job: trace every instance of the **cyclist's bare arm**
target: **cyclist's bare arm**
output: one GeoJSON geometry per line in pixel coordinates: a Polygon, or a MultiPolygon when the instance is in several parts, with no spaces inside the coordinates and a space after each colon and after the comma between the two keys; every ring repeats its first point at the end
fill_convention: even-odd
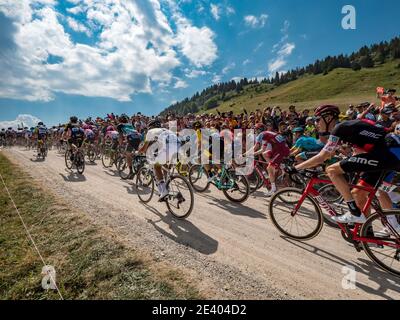
{"type": "Polygon", "coordinates": [[[308,160],[294,167],[298,170],[302,170],[306,169],[313,168],[324,163],[327,160],[331,159],[335,154],[335,152],[330,152],[325,150],[321,150],[320,153],[308,160]]]}

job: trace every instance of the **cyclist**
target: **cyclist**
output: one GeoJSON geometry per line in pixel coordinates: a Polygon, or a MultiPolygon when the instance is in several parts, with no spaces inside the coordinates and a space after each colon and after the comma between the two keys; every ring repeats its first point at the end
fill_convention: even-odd
{"type": "Polygon", "coordinates": [[[135,130],[132,124],[128,122],[129,118],[126,114],[122,114],[119,118],[120,123],[118,124],[117,129],[119,136],[119,143],[122,144],[125,137],[127,142],[125,156],[126,154],[127,164],[129,168],[129,174],[127,179],[133,179],[134,175],[132,165],[132,159],[133,155],[132,152],[137,151],[139,146],[141,142],[141,136],[139,132],[135,130]]]}
{"type": "Polygon", "coordinates": [[[70,122],[67,124],[64,132],[69,146],[69,149],[72,150],[71,161],[73,161],[76,151],[82,146],[84,139],[84,130],[83,130],[78,122],[78,118],[75,116],[71,116],[70,118],[70,122]]]}
{"type": "Polygon", "coordinates": [[[6,132],[4,128],[2,130],[1,128],[0,135],[0,146],[5,146],[6,144],[6,132]]]}
{"type": "Polygon", "coordinates": [[[265,126],[260,123],[255,126],[256,139],[254,148],[245,153],[244,157],[245,156],[252,152],[256,155],[261,153],[263,157],[268,163],[267,170],[271,184],[271,190],[269,190],[266,196],[269,197],[273,195],[277,190],[275,182],[276,176],[276,172],[285,158],[287,158],[290,154],[290,150],[286,142],[285,138],[281,135],[277,133],[270,131],[265,131],[265,126]]]}
{"type": "MultiPolygon", "coordinates": [[[[383,170],[397,170],[400,166],[400,145],[393,144],[389,146],[385,140],[386,132],[383,128],[376,126],[365,120],[352,120],[336,124],[340,113],[338,106],[328,105],[322,105],[315,112],[318,122],[318,128],[320,133],[325,136],[330,133],[330,135],[327,143],[320,153],[309,160],[298,165],[294,168],[298,170],[316,167],[332,157],[342,142],[352,144],[354,151],[353,155],[343,160],[328,167],[326,171],[334,185],[343,197],[348,206],[350,211],[339,217],[333,218],[338,222],[346,224],[351,223],[363,223],[367,220],[362,214],[359,208],[362,208],[367,199],[368,193],[357,189],[352,192],[348,183],[345,177],[345,173],[362,172],[360,185],[375,185],[383,170]]],[[[390,199],[385,192],[380,192],[379,199],[383,208],[388,209],[392,207],[390,199]]]]}
{"type": "Polygon", "coordinates": [[[43,122],[39,122],[33,133],[34,136],[37,140],[37,147],[38,157],[41,153],[41,149],[43,145],[46,146],[46,141],[49,132],[47,128],[44,124],[43,122]]]}
{"type": "Polygon", "coordinates": [[[295,141],[294,145],[291,149],[291,156],[295,157],[296,161],[299,163],[304,161],[316,155],[324,146],[322,142],[312,137],[305,136],[303,127],[298,127],[292,130],[295,137],[295,141]]]}
{"type": "Polygon", "coordinates": [[[178,151],[177,145],[178,141],[176,134],[169,130],[162,127],[161,123],[158,119],[154,119],[147,124],[148,130],[145,139],[144,145],[140,148],[139,153],[146,153],[148,159],[152,163],[158,189],[160,194],[159,203],[165,200],[169,193],[167,189],[162,170],[162,164],[171,163],[178,151]]]}

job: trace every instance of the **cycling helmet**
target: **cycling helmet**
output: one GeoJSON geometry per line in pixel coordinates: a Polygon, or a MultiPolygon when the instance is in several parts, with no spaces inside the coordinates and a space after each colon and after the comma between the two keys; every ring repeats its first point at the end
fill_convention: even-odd
{"type": "Polygon", "coordinates": [[[119,120],[124,123],[127,123],[129,121],[129,117],[125,114],[121,114],[119,117],[119,120]]]}
{"type": "Polygon", "coordinates": [[[337,106],[331,105],[322,105],[315,110],[315,116],[318,117],[324,117],[330,115],[334,116],[336,118],[339,116],[340,112],[339,108],[337,106]]]}
{"type": "Polygon", "coordinates": [[[70,122],[73,123],[77,123],[78,122],[78,118],[75,116],[71,116],[70,118],[70,122]]]}
{"type": "Polygon", "coordinates": [[[159,120],[155,119],[153,120],[152,120],[147,124],[149,125],[147,125],[149,129],[156,128],[161,128],[161,122],[159,120]]]}
{"type": "Polygon", "coordinates": [[[303,133],[304,132],[304,128],[300,127],[297,127],[293,129],[292,132],[295,133],[303,133]]]}
{"type": "Polygon", "coordinates": [[[260,123],[257,123],[259,124],[256,124],[254,129],[257,131],[264,131],[265,129],[265,128],[264,124],[260,123]]]}
{"type": "Polygon", "coordinates": [[[43,126],[43,122],[42,121],[38,122],[37,126],[38,125],[39,126],[43,126]]]}
{"type": "Polygon", "coordinates": [[[313,123],[314,119],[313,117],[308,117],[307,119],[306,117],[306,122],[312,121],[313,123]]]}

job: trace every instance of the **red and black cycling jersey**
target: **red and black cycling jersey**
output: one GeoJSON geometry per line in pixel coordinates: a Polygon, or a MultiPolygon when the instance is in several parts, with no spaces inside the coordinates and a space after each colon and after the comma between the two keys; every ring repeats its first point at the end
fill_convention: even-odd
{"type": "Polygon", "coordinates": [[[324,148],[325,151],[332,152],[336,150],[341,142],[347,143],[353,146],[368,152],[378,148],[386,148],[385,137],[387,133],[385,129],[374,125],[366,121],[358,120],[352,120],[350,121],[342,122],[335,127],[331,134],[327,143],[324,148]]]}

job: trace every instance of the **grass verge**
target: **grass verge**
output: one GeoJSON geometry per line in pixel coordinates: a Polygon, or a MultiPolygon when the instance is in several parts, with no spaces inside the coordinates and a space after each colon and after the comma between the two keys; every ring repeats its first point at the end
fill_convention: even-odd
{"type": "MultiPolygon", "coordinates": [[[[19,210],[22,217],[47,264],[54,266],[56,273],[56,283],[65,299],[202,299],[201,293],[183,273],[160,262],[156,262],[147,256],[128,247],[117,239],[116,235],[109,230],[93,225],[83,214],[70,209],[62,200],[44,190],[19,168],[10,162],[4,155],[0,154],[0,172],[19,210]]],[[[0,182],[0,299],[61,299],[55,290],[44,290],[41,285],[43,264],[28,238],[16,211],[1,181],[0,182]]]]}

